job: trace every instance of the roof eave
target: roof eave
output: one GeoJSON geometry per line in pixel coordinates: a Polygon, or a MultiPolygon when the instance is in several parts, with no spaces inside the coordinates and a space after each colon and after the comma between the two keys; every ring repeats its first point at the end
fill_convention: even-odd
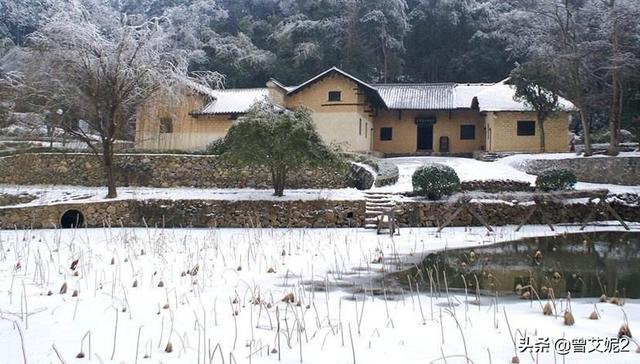
{"type": "Polygon", "coordinates": [[[229,115],[242,115],[247,114],[247,111],[235,111],[231,112],[190,112],[189,115],[193,117],[204,117],[208,116],[229,115]]]}
{"type": "Polygon", "coordinates": [[[367,83],[343,71],[336,67],[333,67],[327,70],[304,82],[288,92],[287,95],[292,95],[300,91],[314,83],[323,79],[331,73],[335,72],[351,80],[357,84],[373,92],[377,93],[377,91],[374,87],[367,83]]]}
{"type": "Polygon", "coordinates": [[[273,83],[276,86],[284,91],[288,93],[288,87],[283,84],[274,78],[270,78],[269,81],[273,83]]]}

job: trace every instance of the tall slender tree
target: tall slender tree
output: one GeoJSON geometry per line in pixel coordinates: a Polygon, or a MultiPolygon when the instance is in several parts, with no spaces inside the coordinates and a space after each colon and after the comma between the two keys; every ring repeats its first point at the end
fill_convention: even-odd
{"type": "Polygon", "coordinates": [[[536,114],[536,119],[539,132],[540,142],[540,152],[546,152],[546,134],[544,125],[545,121],[559,109],[558,94],[554,91],[557,87],[553,86],[553,77],[547,72],[546,67],[542,64],[529,63],[520,66],[510,73],[510,82],[516,87],[515,98],[522,101],[532,109],[536,114]]]}
{"type": "Polygon", "coordinates": [[[640,17],[640,7],[636,1],[620,0],[601,0],[607,8],[603,13],[603,20],[600,24],[602,37],[605,42],[608,56],[603,68],[607,71],[608,85],[611,95],[608,121],[610,138],[607,153],[611,155],[617,155],[619,151],[621,122],[623,113],[624,93],[625,86],[631,77],[630,73],[636,71],[640,61],[637,53],[638,47],[638,17],[640,17]]]}

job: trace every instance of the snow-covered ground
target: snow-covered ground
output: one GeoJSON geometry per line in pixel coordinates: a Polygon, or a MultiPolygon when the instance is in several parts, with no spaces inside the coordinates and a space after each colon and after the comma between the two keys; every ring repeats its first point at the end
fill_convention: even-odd
{"type": "MultiPolygon", "coordinates": [[[[519,154],[500,159],[493,162],[485,162],[469,158],[449,157],[409,157],[389,158],[385,160],[397,165],[399,172],[399,182],[391,186],[375,187],[374,191],[387,192],[406,192],[412,190],[411,177],[415,170],[423,165],[431,163],[440,163],[452,167],[458,175],[461,181],[482,180],[510,180],[526,182],[531,184],[535,183],[536,176],[523,172],[523,164],[532,159],[557,159],[576,158],[575,153],[547,153],[545,154],[519,154]]],[[[580,182],[574,187],[579,190],[590,189],[608,189],[613,193],[640,193],[640,186],[628,186],[609,184],[586,183],[580,182]]],[[[620,156],[640,157],[640,153],[636,152],[620,153],[620,156]]]]}
{"type": "MultiPolygon", "coordinates": [[[[281,201],[326,199],[327,200],[346,200],[363,199],[363,192],[355,189],[335,189],[331,190],[311,189],[289,190],[285,191],[285,197],[275,197],[272,190],[262,189],[226,189],[192,188],[183,187],[177,188],[124,187],[118,187],[118,197],[114,200],[143,200],[147,199],[186,200],[200,199],[211,200],[276,200],[281,201]]],[[[106,187],[100,187],[35,185],[31,186],[19,185],[0,185],[0,193],[11,194],[15,195],[24,193],[36,196],[36,199],[28,203],[4,208],[10,208],[48,204],[67,203],[71,202],[82,203],[105,201],[106,187]]]]}
{"type": "MultiPolygon", "coordinates": [[[[279,363],[465,363],[464,354],[472,363],[509,363],[515,354],[512,337],[529,336],[533,345],[537,339],[614,339],[626,315],[633,334],[640,326],[640,300],[627,299],[624,307],[600,302],[594,298],[572,300],[571,307],[576,323],[566,327],[560,317],[542,315],[539,303],[506,297],[481,297],[479,306],[463,294],[431,295],[427,286],[396,292],[378,296],[354,294],[354,289],[370,289],[377,276],[423,258],[427,252],[446,248],[474,246],[551,233],[546,226],[526,226],[518,233],[509,225],[488,236],[483,228],[449,228],[438,235],[433,228],[405,229],[395,238],[360,229],[105,229],[0,231],[0,363],[97,363],[279,363]],[[595,307],[601,320],[587,319],[595,307]],[[292,303],[281,301],[290,293],[294,295],[292,303]],[[65,282],[67,293],[58,293],[65,282]],[[85,358],[75,359],[81,351],[85,358]],[[165,352],[170,341],[172,351],[165,352]]],[[[626,353],[611,354],[595,353],[560,355],[551,346],[546,353],[517,353],[521,363],[601,363],[605,361],[636,364],[640,359],[633,342],[626,353]]],[[[593,230],[618,230],[617,225],[589,227],[593,230]]],[[[558,233],[576,231],[576,226],[558,226],[558,233]]],[[[558,312],[567,306],[566,299],[556,301],[558,312]]],[[[640,231],[640,224],[632,224],[634,231],[640,231]]]]}

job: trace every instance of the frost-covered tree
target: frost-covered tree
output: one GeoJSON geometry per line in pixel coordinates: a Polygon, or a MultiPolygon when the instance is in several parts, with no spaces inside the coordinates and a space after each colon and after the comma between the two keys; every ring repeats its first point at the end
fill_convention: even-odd
{"type": "Polygon", "coordinates": [[[46,109],[63,109],[65,114],[74,115],[76,120],[83,120],[89,127],[80,129],[76,123],[66,123],[62,126],[73,136],[87,143],[89,147],[101,156],[108,190],[107,197],[112,198],[117,195],[114,171],[114,144],[122,136],[127,125],[133,121],[137,108],[160,90],[174,90],[175,81],[186,78],[186,59],[184,53],[176,53],[171,46],[170,38],[159,24],[161,20],[155,19],[132,24],[126,16],[115,11],[98,0],[72,1],[63,11],[57,13],[39,30],[29,37],[29,62],[23,70],[19,91],[46,109]]]}
{"type": "Polygon", "coordinates": [[[206,56],[206,62],[202,68],[207,69],[215,69],[231,77],[226,86],[233,87],[241,86],[241,81],[248,76],[262,76],[263,80],[268,79],[269,75],[269,71],[275,62],[276,56],[270,51],[261,49],[255,46],[250,38],[241,32],[235,36],[228,35],[211,38],[203,47],[203,51],[206,56]]]}
{"type": "Polygon", "coordinates": [[[411,80],[426,82],[447,82],[456,81],[463,82],[476,81],[493,82],[504,78],[512,68],[512,63],[508,62],[504,41],[493,35],[498,23],[494,20],[503,16],[507,6],[502,2],[491,2],[476,0],[417,0],[408,15],[411,28],[405,39],[405,45],[407,52],[405,59],[405,72],[411,80]]]}
{"type": "Polygon", "coordinates": [[[290,172],[299,170],[307,165],[327,165],[340,162],[339,156],[330,149],[322,140],[315,127],[314,123],[308,110],[300,109],[293,111],[284,111],[266,102],[257,102],[247,114],[231,126],[224,141],[224,156],[245,165],[268,168],[271,174],[275,196],[283,196],[287,176],[290,172]]]}
{"type": "Polygon", "coordinates": [[[362,29],[360,34],[361,40],[364,44],[371,52],[372,59],[378,59],[379,70],[377,74],[381,75],[381,80],[386,83],[390,75],[390,66],[394,67],[396,75],[400,70],[402,55],[405,50],[404,45],[404,37],[409,29],[409,25],[407,17],[407,5],[405,0],[370,0],[363,1],[358,4],[361,8],[360,13],[360,21],[362,29]]]}
{"type": "Polygon", "coordinates": [[[618,155],[620,140],[619,136],[623,111],[624,89],[633,73],[637,73],[640,62],[638,28],[638,19],[640,15],[640,6],[636,0],[599,0],[607,7],[603,14],[603,20],[600,24],[600,30],[602,38],[606,45],[608,57],[605,58],[605,67],[609,81],[608,84],[611,91],[611,102],[609,112],[609,131],[610,137],[608,155],[618,155]]]}
{"type": "Polygon", "coordinates": [[[5,37],[9,37],[16,44],[21,45],[29,34],[36,30],[46,22],[48,18],[57,6],[55,0],[2,0],[0,3],[0,38],[5,37]]]}
{"type": "MultiPolygon", "coordinates": [[[[165,29],[166,33],[170,35],[171,47],[177,50],[181,50],[187,52],[187,58],[191,64],[200,65],[206,65],[208,61],[208,57],[204,50],[204,46],[222,37],[213,28],[218,22],[222,21],[228,17],[228,13],[216,1],[208,0],[198,0],[194,1],[181,1],[174,5],[166,7],[157,18],[162,20],[162,25],[165,29]]],[[[163,6],[156,6],[155,12],[159,12],[163,6]]],[[[148,19],[153,18],[148,15],[143,18],[148,19]]]]}
{"type": "Polygon", "coordinates": [[[544,65],[555,79],[559,94],[573,102],[579,109],[585,145],[585,155],[591,155],[590,134],[592,115],[608,114],[611,139],[609,154],[616,154],[622,109],[623,92],[625,80],[629,80],[632,73],[637,66],[637,19],[640,15],[636,0],[585,0],[581,1],[563,0],[510,0],[512,7],[505,17],[501,18],[501,33],[509,44],[509,49],[514,56],[527,62],[534,62],[544,65]]]}

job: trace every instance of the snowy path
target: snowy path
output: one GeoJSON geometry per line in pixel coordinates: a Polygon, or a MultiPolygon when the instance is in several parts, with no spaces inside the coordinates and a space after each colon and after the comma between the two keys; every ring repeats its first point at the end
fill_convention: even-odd
{"type": "MultiPolygon", "coordinates": [[[[500,227],[490,236],[481,228],[450,228],[437,235],[434,229],[402,229],[402,235],[393,239],[360,229],[105,229],[0,231],[0,364],[22,363],[22,348],[18,326],[22,331],[28,363],[59,363],[53,344],[67,363],[98,362],[111,363],[210,363],[207,352],[213,352],[218,344],[228,364],[232,355],[236,363],[281,363],[342,364],[359,363],[440,363],[443,352],[450,364],[465,363],[459,356],[467,353],[473,363],[508,363],[514,354],[505,314],[512,331],[543,338],[613,338],[627,315],[632,333],[640,326],[640,300],[629,299],[623,307],[598,303],[597,298],[573,299],[571,306],[577,324],[564,327],[561,318],[543,316],[537,303],[506,297],[481,297],[480,305],[469,304],[464,294],[451,295],[452,308],[444,293],[433,298],[423,286],[420,295],[406,291],[388,298],[352,294],[353,282],[367,286],[370,279],[394,268],[394,263],[371,263],[379,258],[398,258],[404,263],[420,260],[427,251],[466,246],[477,246],[532,235],[551,234],[545,226],[526,226],[517,234],[512,227],[500,227]],[[74,359],[81,350],[81,339],[87,332],[91,332],[91,353],[86,341],[82,349],[85,359],[74,359]],[[316,289],[328,284],[328,291],[303,289],[313,280],[316,289]],[[596,306],[601,319],[597,321],[586,319],[596,306]],[[280,301],[290,292],[294,295],[294,304],[280,301]],[[67,293],[59,294],[62,283],[67,283],[67,293]],[[172,353],[164,351],[170,341],[172,353]],[[277,314],[281,330],[277,336],[277,314]]],[[[637,363],[640,356],[631,344],[629,353],[609,354],[569,354],[566,362],[594,364],[612,360],[618,363],[637,363]]],[[[552,349],[545,354],[518,354],[522,363],[551,363],[564,361],[552,349]]],[[[559,226],[557,232],[576,231],[577,227],[559,226]]],[[[600,226],[588,230],[616,230],[620,228],[600,226]]],[[[557,299],[558,309],[567,302],[557,299]]],[[[634,231],[640,231],[640,224],[633,224],[634,231]]],[[[217,353],[212,363],[221,363],[217,353]]]]}

